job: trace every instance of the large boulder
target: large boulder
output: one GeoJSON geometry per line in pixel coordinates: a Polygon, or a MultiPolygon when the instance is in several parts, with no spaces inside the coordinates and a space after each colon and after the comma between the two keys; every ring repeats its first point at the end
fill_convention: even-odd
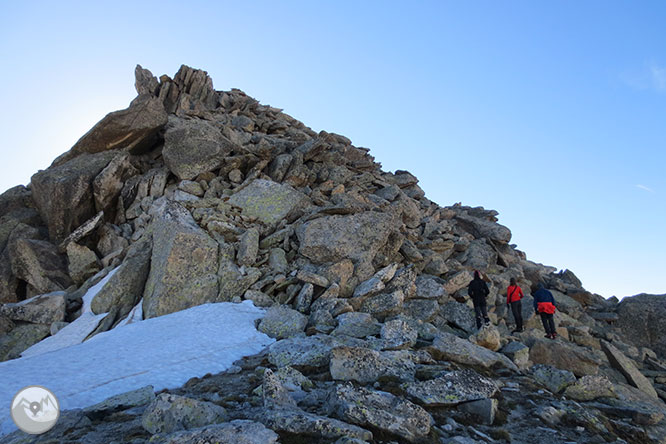
{"type": "Polygon", "coordinates": [[[576,376],[571,372],[567,370],[562,370],[548,365],[536,364],[530,368],[530,373],[534,380],[547,388],[553,393],[557,393],[563,390],[570,385],[576,382],[576,376]]]}
{"type": "Polygon", "coordinates": [[[43,225],[41,218],[35,208],[31,208],[21,207],[6,213],[0,212],[0,252],[5,249],[6,246],[11,234],[18,224],[25,224],[31,226],[38,226],[43,225]]]}
{"type": "Polygon", "coordinates": [[[258,326],[259,331],[279,340],[293,336],[303,332],[308,322],[308,318],[299,312],[286,306],[275,306],[268,309],[265,316],[261,321],[258,326]]]}
{"type": "Polygon", "coordinates": [[[202,111],[215,109],[218,103],[218,96],[213,87],[212,79],[208,75],[206,71],[192,68],[185,65],[182,65],[172,80],[162,76],[158,96],[163,102],[165,107],[169,113],[185,114],[191,110],[202,111]]]}
{"type": "Polygon", "coordinates": [[[223,135],[221,129],[216,127],[212,124],[203,120],[185,120],[171,117],[165,135],[165,144],[163,150],[164,161],[169,170],[181,180],[192,180],[202,173],[212,171],[220,167],[224,163],[224,159],[236,146],[223,135]]]}
{"type": "Polygon", "coordinates": [[[98,258],[94,251],[83,245],[81,245],[75,242],[69,242],[67,245],[66,250],[68,261],[68,269],[70,277],[78,286],[100,271],[100,263],[98,258]]]}
{"type": "Polygon", "coordinates": [[[416,279],[415,283],[416,285],[416,292],[415,297],[422,299],[433,299],[437,300],[447,295],[442,281],[440,284],[441,279],[427,275],[419,275],[416,279]]]}
{"type": "Polygon", "coordinates": [[[0,215],[3,216],[10,213],[24,208],[28,208],[32,206],[31,193],[29,189],[23,185],[17,185],[0,194],[0,215]]]}
{"type": "Polygon", "coordinates": [[[349,383],[337,386],[330,399],[330,410],[341,419],[358,425],[376,428],[382,431],[399,437],[409,442],[414,442],[428,434],[433,420],[429,414],[421,407],[406,400],[386,392],[370,390],[363,388],[356,388],[349,383]]]}
{"type": "Polygon", "coordinates": [[[458,272],[452,276],[446,281],[444,285],[444,289],[447,293],[451,295],[463,288],[468,286],[471,281],[473,277],[472,273],[468,270],[463,270],[458,272]]]}
{"type": "Polygon", "coordinates": [[[418,337],[418,331],[403,319],[397,318],[384,323],[381,329],[382,348],[385,350],[396,350],[409,349],[415,345],[418,337]]]}
{"type": "Polygon", "coordinates": [[[501,347],[501,342],[500,333],[498,329],[493,325],[486,325],[481,328],[473,337],[474,341],[476,344],[493,351],[498,351],[501,347]]]}
{"type": "Polygon", "coordinates": [[[518,367],[522,369],[527,367],[529,362],[529,347],[520,342],[512,341],[507,344],[501,349],[501,353],[510,358],[518,367]]]}
{"type": "Polygon", "coordinates": [[[151,434],[162,433],[169,433],[181,430],[188,430],[224,421],[227,415],[225,409],[217,405],[207,402],[167,393],[162,393],[150,403],[144,412],[141,421],[144,428],[151,434]]]}
{"type": "Polygon", "coordinates": [[[30,284],[37,293],[48,293],[63,290],[69,287],[72,283],[67,271],[67,262],[64,255],[60,254],[56,246],[49,242],[35,239],[17,239],[9,244],[9,254],[11,261],[11,268],[14,275],[30,284]]]}
{"type": "Polygon", "coordinates": [[[330,368],[331,378],[335,380],[350,381],[366,384],[381,380],[413,381],[416,370],[416,366],[408,352],[398,352],[386,351],[382,352],[360,347],[338,347],[331,350],[330,357],[330,368]]]}
{"type": "Polygon", "coordinates": [[[269,354],[268,358],[270,363],[278,367],[284,367],[288,366],[299,367],[320,367],[329,365],[331,350],[335,347],[343,345],[342,341],[330,336],[324,335],[313,335],[315,336],[301,337],[297,336],[275,342],[269,348],[269,354]]]}
{"type": "Polygon", "coordinates": [[[43,339],[50,334],[50,326],[42,324],[22,324],[14,327],[10,332],[5,335],[0,336],[0,361],[18,358],[22,352],[43,339]]]}
{"type": "Polygon", "coordinates": [[[535,364],[542,364],[573,372],[578,378],[587,375],[594,375],[598,373],[600,363],[594,356],[582,349],[574,345],[568,345],[561,341],[555,341],[543,339],[538,339],[530,349],[530,360],[535,364]]]}
{"type": "Polygon", "coordinates": [[[150,441],[159,444],[190,444],[213,443],[256,444],[276,444],[279,438],[278,434],[260,423],[247,420],[233,420],[233,421],[210,425],[192,430],[175,432],[162,439],[153,439],[150,441]]]}
{"type": "Polygon", "coordinates": [[[152,247],[152,243],[147,239],[142,239],[132,245],[122,263],[119,267],[95,296],[92,301],[91,308],[94,313],[98,314],[110,312],[115,307],[119,307],[119,317],[126,315],[139,301],[143,294],[145,283],[149,273],[152,247]]]}
{"type": "Polygon", "coordinates": [[[612,398],[616,397],[613,385],[607,377],[596,375],[589,375],[581,378],[571,385],[566,388],[564,395],[569,398],[579,401],[591,401],[597,398],[612,398]]]}
{"type": "Polygon", "coordinates": [[[606,341],[601,341],[601,346],[613,368],[620,371],[625,377],[629,383],[655,399],[659,399],[657,393],[649,379],[644,376],[638,369],[632,360],[627,357],[613,345],[606,341]]]}
{"type": "Polygon", "coordinates": [[[463,256],[459,259],[466,267],[479,270],[485,270],[497,264],[498,258],[498,254],[494,248],[484,239],[474,239],[470,244],[463,256]]]}
{"type": "Polygon", "coordinates": [[[98,403],[91,406],[85,407],[84,411],[89,417],[98,418],[120,411],[149,404],[155,399],[154,387],[149,385],[141,388],[118,394],[110,397],[98,403]]]}
{"type": "Polygon", "coordinates": [[[432,346],[428,347],[428,351],[435,359],[448,360],[456,362],[465,365],[476,366],[486,368],[504,367],[516,371],[518,370],[516,366],[510,359],[503,355],[492,351],[449,333],[441,332],[434,340],[432,346]]]}
{"type": "Polygon", "coordinates": [[[619,317],[615,325],[622,333],[625,339],[629,341],[634,345],[638,347],[647,347],[652,349],[663,357],[666,357],[666,325],[663,321],[666,317],[666,294],[660,295],[641,294],[636,296],[625,298],[618,304],[616,311],[619,317]]]}
{"type": "Polygon", "coordinates": [[[334,336],[348,336],[358,338],[363,338],[376,335],[380,333],[381,325],[373,316],[367,313],[351,312],[340,314],[336,319],[338,324],[336,328],[330,334],[334,336]]]}
{"type": "Polygon", "coordinates": [[[13,321],[19,321],[49,325],[54,322],[64,321],[66,309],[65,292],[56,292],[54,293],[40,295],[18,303],[11,303],[0,306],[0,315],[4,315],[13,321]]]}
{"type": "Polygon", "coordinates": [[[558,310],[563,312],[567,314],[572,317],[577,318],[582,314],[583,310],[582,305],[578,301],[571,297],[567,295],[556,290],[550,290],[555,300],[555,304],[558,310]]]}
{"type": "Polygon", "coordinates": [[[296,402],[282,383],[279,377],[271,369],[265,369],[261,388],[262,390],[263,406],[267,409],[291,409],[296,408],[296,402]]]}
{"type": "Polygon", "coordinates": [[[118,149],[127,149],[133,152],[141,152],[151,147],[158,140],[158,132],[167,122],[167,114],[161,102],[156,98],[147,95],[143,95],[136,98],[127,109],[114,112],[107,115],[90,130],[72,147],[71,152],[75,154],[86,153],[95,153],[118,149]]]}
{"type": "Polygon", "coordinates": [[[127,179],[139,173],[130,162],[130,158],[128,153],[121,153],[114,158],[95,178],[93,182],[93,194],[97,211],[106,211],[108,214],[113,207],[116,199],[120,194],[127,179]]]}
{"type": "Polygon", "coordinates": [[[31,186],[33,199],[42,218],[47,224],[50,238],[54,243],[58,243],[65,239],[72,231],[96,214],[92,183],[95,178],[108,164],[116,154],[116,152],[103,152],[95,154],[83,154],[66,162],[39,172],[31,177],[31,186]]]}
{"type": "Polygon", "coordinates": [[[146,319],[178,311],[205,303],[217,301],[218,295],[218,243],[197,225],[190,213],[177,203],[165,200],[153,207],[153,221],[151,225],[153,240],[150,271],[146,283],[143,295],[143,311],[146,319]]]}
{"type": "Polygon", "coordinates": [[[373,436],[371,432],[362,428],[336,419],[307,412],[297,409],[269,409],[258,419],[268,427],[273,430],[293,435],[312,437],[313,440],[305,442],[319,442],[322,440],[330,440],[343,437],[355,438],[362,440],[371,440],[373,436]]]}
{"type": "Polygon", "coordinates": [[[440,308],[440,315],[450,324],[455,327],[463,330],[468,333],[476,332],[476,323],[474,310],[465,304],[453,301],[449,301],[440,308]]]}
{"type": "Polygon", "coordinates": [[[405,384],[405,390],[410,397],[420,404],[431,407],[436,406],[453,406],[461,403],[489,398],[495,395],[500,390],[497,386],[491,379],[484,377],[469,369],[448,372],[443,375],[434,379],[405,384]]]}
{"type": "Polygon", "coordinates": [[[511,239],[511,232],[508,228],[493,221],[463,214],[458,214],[455,219],[464,229],[472,234],[477,238],[487,238],[498,243],[507,244],[511,239]]]}
{"type": "Polygon", "coordinates": [[[6,303],[17,302],[19,298],[18,292],[19,290],[19,281],[13,273],[11,267],[11,263],[8,250],[7,249],[0,253],[0,303],[6,303]]]}
{"type": "Polygon", "coordinates": [[[389,235],[394,228],[394,221],[391,215],[377,212],[364,212],[347,216],[334,216],[322,217],[305,223],[299,226],[296,231],[299,242],[299,253],[316,263],[321,264],[329,262],[335,262],[345,259],[351,259],[352,261],[371,260],[388,240],[389,235]]]}
{"type": "Polygon", "coordinates": [[[305,195],[286,184],[282,184],[264,179],[255,179],[247,186],[231,196],[229,200],[229,203],[242,209],[243,215],[255,218],[267,224],[273,224],[287,218],[303,205],[308,200],[305,195]]]}

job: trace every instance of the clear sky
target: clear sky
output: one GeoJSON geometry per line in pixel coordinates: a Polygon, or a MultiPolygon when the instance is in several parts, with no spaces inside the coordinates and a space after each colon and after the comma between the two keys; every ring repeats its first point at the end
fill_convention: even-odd
{"type": "Polygon", "coordinates": [[[135,95],[133,69],[138,62],[157,75],[174,75],[182,63],[209,71],[216,89],[239,88],[264,103],[279,107],[317,131],[323,129],[348,136],[356,146],[367,147],[386,170],[407,169],[419,178],[428,198],[444,206],[457,202],[499,210],[499,221],[513,231],[513,241],[534,261],[575,271],[587,289],[607,297],[633,295],[641,292],[666,293],[666,3],[661,1],[311,1],[122,1],[106,2],[0,1],[0,151],[0,189],[27,182],[34,172],[46,167],[107,113],[127,106],[135,95]]]}

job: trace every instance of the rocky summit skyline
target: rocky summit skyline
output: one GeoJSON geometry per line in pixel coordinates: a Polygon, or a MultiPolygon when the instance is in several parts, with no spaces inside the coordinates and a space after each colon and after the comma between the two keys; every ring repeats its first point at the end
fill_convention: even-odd
{"type": "Polygon", "coordinates": [[[368,149],[356,147],[342,134],[315,132],[280,109],[264,105],[237,89],[217,91],[206,71],[182,66],[173,78],[136,66],[134,83],[138,94],[128,108],[108,114],[47,168],[34,174],[28,186],[16,186],[0,196],[0,360],[30,359],[46,338],[57,338],[72,347],[101,333],[111,334],[129,323],[167,316],[209,303],[250,301],[266,311],[256,327],[276,342],[216,375],[193,374],[189,383],[156,393],[143,387],[89,408],[66,412],[66,424],[36,438],[14,432],[5,442],[194,443],[203,440],[257,443],[387,443],[568,442],[666,443],[666,295],[640,295],[619,301],[588,292],[574,273],[534,262],[511,242],[511,229],[498,223],[497,211],[458,204],[443,206],[428,199],[417,178],[406,170],[384,171],[368,149]],[[555,296],[557,339],[544,338],[539,317],[534,313],[532,293],[541,283],[555,296]],[[467,289],[475,270],[480,271],[490,289],[487,299],[489,324],[478,329],[467,289]],[[515,332],[505,292],[512,278],[522,287],[525,331],[515,332]]]}

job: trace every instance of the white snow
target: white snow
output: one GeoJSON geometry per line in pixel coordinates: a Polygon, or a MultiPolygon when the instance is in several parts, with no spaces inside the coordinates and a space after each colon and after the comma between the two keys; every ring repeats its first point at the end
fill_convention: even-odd
{"type": "Polygon", "coordinates": [[[92,312],[91,307],[92,301],[97,294],[106,284],[117,270],[117,268],[112,270],[101,280],[96,284],[90,288],[82,298],[83,303],[81,316],[65,327],[58,331],[56,335],[48,337],[30,347],[21,353],[21,357],[26,357],[33,356],[57,350],[80,343],[97,327],[99,323],[108,313],[104,313],[96,315],[92,312]]]}
{"type": "Polygon", "coordinates": [[[21,357],[27,357],[39,355],[57,350],[81,343],[98,325],[101,320],[108,314],[106,313],[96,315],[91,312],[83,314],[73,322],[64,327],[53,336],[48,337],[30,347],[21,353],[21,357]]]}
{"type": "Polygon", "coordinates": [[[253,322],[265,313],[248,301],[239,304],[229,303],[206,304],[163,316],[129,324],[97,335],[85,342],[50,352],[0,363],[0,436],[16,429],[10,417],[9,406],[15,393],[27,385],[41,385],[54,392],[63,410],[84,407],[97,403],[111,396],[150,385],[156,390],[179,387],[191,378],[224,371],[240,358],[257,353],[272,343],[273,339],[255,329],[253,322]]]}

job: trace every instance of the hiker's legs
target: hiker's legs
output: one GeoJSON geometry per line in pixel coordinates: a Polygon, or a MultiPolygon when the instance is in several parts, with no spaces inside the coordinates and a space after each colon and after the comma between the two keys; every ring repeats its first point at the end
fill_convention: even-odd
{"type": "Polygon", "coordinates": [[[489,323],[489,320],[487,312],[487,306],[485,301],[473,301],[474,305],[476,320],[477,329],[481,328],[483,322],[489,323]]]}
{"type": "Polygon", "coordinates": [[[548,314],[547,321],[550,329],[550,333],[551,335],[555,335],[556,333],[554,322],[554,315],[552,314],[548,314]]]}
{"type": "Polygon", "coordinates": [[[547,316],[549,316],[545,313],[539,313],[540,315],[543,326],[546,333],[548,335],[551,333],[549,327],[548,321],[547,320],[547,316]]]}
{"type": "Polygon", "coordinates": [[[487,305],[485,299],[480,305],[482,317],[483,317],[483,320],[487,325],[490,321],[487,312],[487,305]]]}
{"type": "Polygon", "coordinates": [[[552,314],[542,313],[540,313],[541,318],[546,334],[551,335],[555,334],[555,329],[554,325],[553,316],[552,314]]]}
{"type": "Polygon", "coordinates": [[[523,328],[522,309],[522,304],[520,300],[512,302],[511,303],[511,308],[516,325],[516,329],[518,330],[522,330],[523,328]]]}
{"type": "Polygon", "coordinates": [[[482,322],[482,315],[481,304],[476,301],[473,301],[475,313],[476,325],[477,329],[481,328],[482,322]]]}

